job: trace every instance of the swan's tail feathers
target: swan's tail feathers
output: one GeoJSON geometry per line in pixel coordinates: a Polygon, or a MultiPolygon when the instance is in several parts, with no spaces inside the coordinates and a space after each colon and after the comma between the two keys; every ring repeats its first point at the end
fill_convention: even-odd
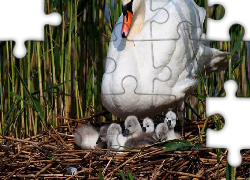
{"type": "MultiPolygon", "coordinates": [[[[210,46],[205,46],[201,44],[197,56],[199,60],[200,61],[196,61],[197,67],[196,71],[199,73],[200,72],[203,74],[208,74],[214,72],[218,72],[224,70],[228,67],[229,63],[229,54],[231,54],[227,52],[223,52],[213,48],[208,47],[210,46]]],[[[234,55],[232,58],[232,64],[235,64],[238,60],[239,59],[238,55],[234,55]]]]}

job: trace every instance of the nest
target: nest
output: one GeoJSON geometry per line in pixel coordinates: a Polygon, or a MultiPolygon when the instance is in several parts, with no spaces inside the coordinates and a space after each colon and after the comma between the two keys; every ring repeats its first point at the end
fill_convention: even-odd
{"type": "MultiPolygon", "coordinates": [[[[84,150],[78,150],[74,143],[74,134],[68,129],[69,125],[62,125],[56,128],[51,127],[50,129],[42,133],[32,137],[24,139],[17,139],[12,137],[0,136],[0,141],[3,145],[0,148],[0,179],[121,179],[126,178],[130,179],[132,175],[136,179],[192,179],[196,180],[201,179],[221,179],[226,177],[226,168],[227,164],[226,159],[227,150],[221,150],[220,156],[217,156],[216,149],[200,148],[199,150],[191,149],[183,151],[168,151],[164,152],[165,147],[152,147],[143,151],[138,149],[132,150],[121,150],[121,151],[106,149],[84,150]],[[67,174],[68,167],[75,167],[78,171],[72,175],[67,174]]],[[[187,124],[188,130],[186,134],[189,141],[195,141],[200,138],[197,134],[205,121],[199,122],[197,121],[187,124]]],[[[243,162],[241,166],[237,168],[237,176],[243,179],[248,176],[248,163],[250,159],[249,151],[243,151],[243,162]]],[[[207,126],[212,126],[209,121],[207,126]]],[[[201,141],[205,143],[204,137],[201,141]]]]}

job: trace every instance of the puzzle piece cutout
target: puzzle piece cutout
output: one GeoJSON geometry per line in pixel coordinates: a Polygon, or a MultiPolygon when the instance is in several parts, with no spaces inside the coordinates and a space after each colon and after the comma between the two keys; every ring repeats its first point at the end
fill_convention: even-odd
{"type": "Polygon", "coordinates": [[[208,0],[208,6],[212,6],[216,4],[222,5],[225,9],[225,13],[224,17],[220,20],[215,20],[208,18],[207,21],[207,38],[210,40],[231,41],[230,39],[229,32],[230,27],[235,24],[239,24],[243,26],[245,29],[245,34],[243,40],[244,41],[250,41],[250,27],[249,18],[250,14],[249,10],[249,6],[247,4],[250,2],[247,0],[239,0],[236,2],[232,0],[208,0]]]}
{"type": "MultiPolygon", "coordinates": [[[[196,5],[194,1],[186,0],[184,1],[176,0],[167,2],[170,3],[162,7],[152,8],[152,4],[148,5],[149,12],[161,11],[166,15],[168,20],[162,18],[164,23],[158,21],[154,21],[153,17],[148,19],[145,23],[145,28],[138,34],[134,36],[135,40],[127,39],[122,38],[121,32],[122,24],[122,16],[113,31],[106,60],[105,74],[103,75],[102,88],[102,96],[104,105],[109,110],[115,115],[119,117],[123,117],[125,113],[135,114],[140,116],[140,112],[146,112],[155,110],[155,113],[166,110],[170,106],[175,106],[189,93],[196,88],[199,81],[197,73],[199,71],[204,74],[207,69],[208,72],[219,70],[215,62],[221,62],[221,59],[216,59],[220,54],[217,50],[210,48],[205,38],[205,34],[202,33],[203,23],[206,13],[204,9],[196,5]],[[173,32],[166,35],[161,31],[154,32],[156,30],[169,29],[173,28],[173,32]],[[166,10],[172,8],[171,13],[166,10]],[[160,26],[154,29],[154,25],[160,26]],[[116,113],[111,110],[117,109],[116,113]],[[161,40],[159,35],[163,35],[161,40]],[[171,27],[168,22],[173,25],[171,27]]],[[[227,59],[224,64],[224,69],[228,64],[227,59]]],[[[159,1],[150,0],[150,3],[159,1]]]]}
{"type": "Polygon", "coordinates": [[[250,149],[250,144],[246,141],[248,141],[250,123],[249,118],[249,112],[250,102],[248,98],[239,98],[235,97],[237,89],[237,84],[234,80],[230,80],[225,82],[224,86],[226,93],[226,97],[219,97],[221,98],[212,97],[206,98],[206,116],[208,117],[215,114],[221,114],[225,119],[225,126],[219,131],[214,131],[210,129],[207,130],[207,135],[206,146],[216,148],[228,148],[228,161],[230,165],[235,167],[240,165],[242,160],[240,152],[241,149],[250,149]]]}
{"type": "Polygon", "coordinates": [[[15,41],[15,45],[13,50],[14,54],[17,58],[23,58],[27,52],[24,42],[28,40],[40,41],[44,41],[44,25],[46,24],[55,25],[53,26],[59,25],[61,20],[61,16],[57,13],[52,13],[47,16],[44,12],[44,0],[21,0],[23,1],[17,0],[0,0],[0,24],[2,25],[0,29],[0,40],[3,41],[11,41],[11,40],[15,41]],[[13,17],[7,14],[14,12],[17,15],[13,17]],[[8,24],[8,27],[3,25],[8,24]],[[12,21],[14,23],[8,23],[12,21]],[[22,36],[19,35],[22,34],[22,36]]]}
{"type": "MultiPolygon", "coordinates": [[[[194,57],[198,50],[198,40],[201,41],[203,23],[205,16],[205,10],[199,7],[192,1],[146,1],[146,10],[147,8],[146,19],[142,32],[138,34],[131,40],[127,36],[127,39],[122,39],[121,34],[122,23],[123,17],[121,16],[113,31],[108,54],[107,53],[106,72],[104,76],[113,76],[112,73],[119,72],[119,76],[115,76],[121,80],[113,80],[119,82],[112,93],[103,91],[103,94],[108,95],[120,95],[125,93],[125,88],[121,86],[126,78],[131,77],[136,84],[133,86],[137,89],[134,90],[135,94],[146,95],[162,95],[173,96],[169,91],[163,88],[155,88],[155,86],[161,86],[160,82],[166,82],[172,79],[172,69],[167,65],[172,63],[172,66],[178,66],[178,63],[184,64],[190,72],[192,68],[190,62],[193,61],[194,57]],[[126,48],[126,50],[130,48],[128,44],[131,44],[131,51],[139,52],[140,57],[144,62],[144,72],[137,73],[133,68],[129,69],[128,72],[124,72],[121,68],[126,67],[137,67],[137,62],[133,62],[133,59],[136,59],[135,54],[130,54],[121,52],[126,48]],[[162,47],[170,47],[165,51],[155,53],[155,50],[160,49],[162,47]],[[180,51],[175,51],[175,41],[178,41],[180,51]],[[137,84],[138,82],[144,84],[148,83],[147,88],[141,88],[141,86],[137,84]],[[158,32],[154,33],[154,28],[165,32],[165,33],[158,32]],[[190,6],[191,6],[195,9],[190,14],[190,6]],[[183,12],[177,12],[181,5],[183,12]],[[183,62],[180,62],[179,56],[183,56],[183,62]],[[187,44],[192,44],[188,47],[184,47],[185,42],[187,44]],[[142,51],[149,52],[147,55],[142,51]],[[190,54],[185,56],[186,51],[190,54]],[[161,90],[156,93],[155,89],[161,90]],[[121,62],[117,63],[119,57],[121,62]],[[174,17],[170,18],[170,13],[174,17]],[[160,26],[156,28],[153,25],[160,26]],[[192,41],[192,39],[197,39],[196,41],[192,41]],[[166,33],[168,37],[164,37],[166,33]],[[172,60],[174,59],[179,59],[176,61],[172,60]],[[145,79],[145,83],[141,81],[145,79]],[[139,76],[144,77],[144,78],[139,78],[139,76]],[[179,39],[181,35],[183,38],[179,39]],[[135,49],[133,46],[134,43],[135,49]]],[[[177,74],[175,80],[179,78],[177,74]]]]}
{"type": "MultiPolygon", "coordinates": [[[[145,21],[143,29],[141,33],[136,35],[131,38],[130,36],[127,37],[127,41],[133,41],[131,42],[142,41],[169,41],[178,40],[184,33],[188,33],[189,39],[200,41],[201,36],[203,28],[203,23],[206,15],[206,11],[201,8],[196,8],[198,7],[194,2],[189,0],[179,1],[173,1],[165,0],[161,1],[147,0],[145,2],[146,8],[145,21]],[[191,14],[189,10],[191,6],[194,7],[194,3],[196,6],[191,14]],[[187,30],[186,32],[183,30],[187,30]]],[[[123,23],[123,14],[119,19],[115,26],[112,34],[111,41],[116,41],[120,42],[121,38],[121,30],[123,23]]],[[[125,22],[124,24],[129,27],[125,22]]],[[[138,26],[135,23],[134,26],[138,26]]]]}

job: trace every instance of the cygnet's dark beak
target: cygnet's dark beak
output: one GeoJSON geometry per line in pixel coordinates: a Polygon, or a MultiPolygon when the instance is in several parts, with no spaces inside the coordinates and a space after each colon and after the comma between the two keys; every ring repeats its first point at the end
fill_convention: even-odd
{"type": "Polygon", "coordinates": [[[100,137],[99,137],[96,143],[97,144],[101,142],[102,141],[100,137]]]}
{"type": "Polygon", "coordinates": [[[161,139],[159,137],[158,142],[161,142],[161,139]]]}
{"type": "Polygon", "coordinates": [[[125,136],[128,136],[129,134],[129,130],[128,129],[124,129],[122,133],[124,137],[125,136]]]}
{"type": "Polygon", "coordinates": [[[146,132],[146,127],[142,127],[142,131],[145,132],[146,132]]]}
{"type": "Polygon", "coordinates": [[[171,126],[171,120],[168,120],[167,122],[167,126],[171,126]]]}

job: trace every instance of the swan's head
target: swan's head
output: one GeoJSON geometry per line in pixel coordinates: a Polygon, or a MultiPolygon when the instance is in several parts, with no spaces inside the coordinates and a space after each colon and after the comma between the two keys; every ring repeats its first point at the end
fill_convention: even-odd
{"type": "Polygon", "coordinates": [[[125,121],[125,129],[123,133],[124,136],[129,136],[134,134],[141,133],[142,131],[140,124],[136,116],[128,116],[125,121]]]}
{"type": "Polygon", "coordinates": [[[133,15],[141,4],[141,1],[143,0],[122,0],[122,4],[123,18],[123,24],[121,32],[122,37],[125,38],[128,36],[130,29],[133,15]]]}
{"type": "Polygon", "coordinates": [[[96,143],[98,144],[100,142],[107,142],[108,140],[107,139],[107,135],[108,125],[105,125],[100,128],[99,137],[96,143]]]}
{"type": "Polygon", "coordinates": [[[163,123],[159,123],[161,124],[158,124],[155,131],[156,131],[156,135],[159,141],[163,141],[167,139],[167,133],[169,129],[168,128],[167,124],[163,123]]]}
{"type": "Polygon", "coordinates": [[[147,119],[146,117],[143,121],[143,124],[142,131],[145,132],[149,133],[154,132],[154,124],[153,120],[147,117],[147,119]]]}
{"type": "Polygon", "coordinates": [[[164,122],[164,123],[168,125],[169,128],[174,128],[176,125],[176,120],[177,116],[176,115],[173,111],[169,111],[166,115],[164,122]]]}

